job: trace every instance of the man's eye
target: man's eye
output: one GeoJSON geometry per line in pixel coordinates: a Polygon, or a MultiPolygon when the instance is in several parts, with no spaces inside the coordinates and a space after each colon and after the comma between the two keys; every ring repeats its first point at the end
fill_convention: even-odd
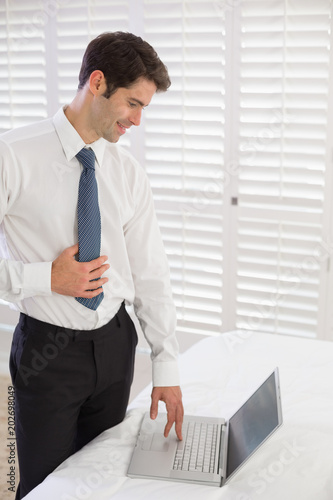
{"type": "Polygon", "coordinates": [[[130,107],[132,108],[136,107],[136,103],[130,102],[129,103],[130,107]]]}

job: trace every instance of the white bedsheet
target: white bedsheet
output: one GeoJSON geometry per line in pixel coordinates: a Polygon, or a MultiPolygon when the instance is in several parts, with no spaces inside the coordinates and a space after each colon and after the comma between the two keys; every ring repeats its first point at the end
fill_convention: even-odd
{"type": "Polygon", "coordinates": [[[227,485],[221,488],[172,482],[127,478],[126,473],[143,413],[149,409],[151,388],[147,387],[133,402],[124,421],[116,427],[105,432],[61,465],[24,499],[29,500],[142,500],[156,499],[164,500],[333,500],[333,343],[327,342],[247,332],[232,332],[218,337],[210,337],[198,343],[180,357],[182,388],[186,413],[219,416],[228,418],[275,367],[279,365],[281,386],[283,415],[284,424],[244,466],[227,485]]]}

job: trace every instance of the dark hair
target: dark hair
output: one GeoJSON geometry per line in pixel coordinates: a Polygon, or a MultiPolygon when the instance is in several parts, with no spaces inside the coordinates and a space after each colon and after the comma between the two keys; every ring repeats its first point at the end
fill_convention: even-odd
{"type": "Polygon", "coordinates": [[[142,77],[154,82],[158,91],[166,91],[171,84],[167,69],[158,56],[154,48],[140,37],[129,33],[117,31],[119,32],[109,32],[103,33],[91,41],[88,45],[83,58],[79,76],[79,82],[78,89],[82,89],[89,79],[92,72],[96,70],[102,71],[106,79],[107,89],[104,95],[108,99],[119,87],[129,88],[135,83],[138,78],[142,77]]]}

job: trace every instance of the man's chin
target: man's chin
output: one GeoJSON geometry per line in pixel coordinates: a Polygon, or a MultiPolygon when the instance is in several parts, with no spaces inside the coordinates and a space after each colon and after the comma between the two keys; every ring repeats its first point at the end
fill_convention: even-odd
{"type": "Polygon", "coordinates": [[[119,141],[120,137],[120,136],[115,135],[117,134],[113,134],[111,135],[103,136],[104,139],[108,142],[113,143],[117,143],[119,141]]]}

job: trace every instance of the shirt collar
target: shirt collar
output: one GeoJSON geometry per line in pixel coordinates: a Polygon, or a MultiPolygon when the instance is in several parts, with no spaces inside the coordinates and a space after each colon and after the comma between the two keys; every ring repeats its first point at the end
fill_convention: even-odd
{"type": "Polygon", "coordinates": [[[72,160],[81,149],[85,147],[89,147],[94,151],[98,165],[101,167],[104,155],[106,145],[105,140],[101,138],[87,146],[74,127],[72,125],[67,118],[64,112],[64,108],[60,108],[53,118],[53,122],[58,136],[64,151],[65,156],[68,161],[72,160]]]}

